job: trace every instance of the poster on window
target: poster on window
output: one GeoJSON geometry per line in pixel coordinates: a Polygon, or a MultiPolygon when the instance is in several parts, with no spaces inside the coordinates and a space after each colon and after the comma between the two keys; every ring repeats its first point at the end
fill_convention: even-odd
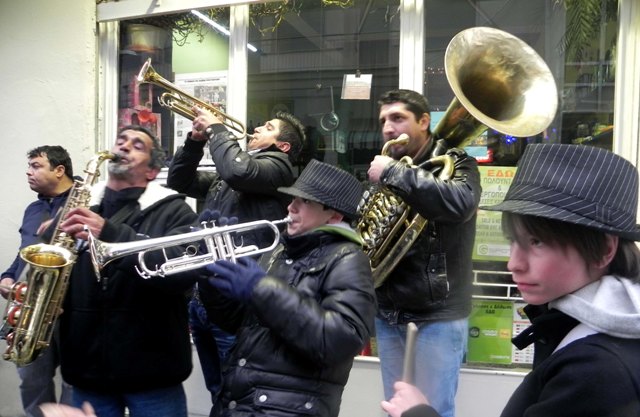
{"type": "MultiPolygon", "coordinates": [[[[473,259],[477,261],[508,261],[510,249],[509,243],[503,235],[501,224],[501,212],[478,210],[476,226],[476,237],[474,245],[473,259]]],[[[497,204],[503,201],[507,191],[512,181],[516,171],[516,167],[496,166],[479,166],[482,190],[480,206],[489,206],[497,204]]]]}
{"type": "MultiPolygon", "coordinates": [[[[516,336],[531,325],[530,321],[524,310],[526,303],[522,302],[514,302],[513,315],[513,335],[516,336]]],[[[515,364],[524,364],[529,365],[533,364],[534,345],[532,344],[521,351],[514,346],[512,346],[512,362],[515,364]]]]}
{"type": "Polygon", "coordinates": [[[467,363],[476,363],[501,364],[507,365],[511,364],[512,347],[511,349],[513,301],[486,300],[473,299],[472,304],[472,310],[469,320],[467,363]]]}
{"type": "MultiPolygon", "coordinates": [[[[175,85],[182,91],[221,110],[222,112],[226,112],[227,100],[227,71],[212,71],[214,72],[176,74],[175,81],[175,85]]],[[[192,121],[180,115],[176,114],[174,120],[174,152],[183,144],[188,134],[192,129],[192,121]]],[[[209,152],[208,147],[205,147],[205,154],[199,165],[213,165],[209,152]]]]}

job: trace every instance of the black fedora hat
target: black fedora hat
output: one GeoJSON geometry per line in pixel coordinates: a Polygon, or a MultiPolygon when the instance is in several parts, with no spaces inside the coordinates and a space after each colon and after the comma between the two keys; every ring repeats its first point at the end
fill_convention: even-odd
{"type": "Polygon", "coordinates": [[[357,216],[357,207],[363,193],[363,186],[353,175],[335,166],[312,159],[302,172],[299,177],[291,187],[279,187],[278,191],[292,196],[310,200],[322,204],[339,212],[354,220],[357,216]]]}
{"type": "Polygon", "coordinates": [[[547,144],[533,144],[527,146],[518,166],[515,176],[503,202],[496,205],[480,208],[486,210],[507,212],[541,217],[580,225],[636,241],[640,240],[640,228],[636,223],[638,199],[638,172],[632,164],[623,158],[604,149],[581,145],[547,144]]]}

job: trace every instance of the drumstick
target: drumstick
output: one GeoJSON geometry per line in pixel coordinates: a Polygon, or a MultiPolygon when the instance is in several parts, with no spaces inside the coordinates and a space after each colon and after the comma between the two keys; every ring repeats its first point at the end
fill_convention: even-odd
{"type": "Polygon", "coordinates": [[[416,353],[415,350],[415,346],[418,328],[415,323],[409,322],[407,325],[407,332],[406,337],[404,359],[403,368],[402,381],[413,384],[414,379],[415,357],[416,353]]]}

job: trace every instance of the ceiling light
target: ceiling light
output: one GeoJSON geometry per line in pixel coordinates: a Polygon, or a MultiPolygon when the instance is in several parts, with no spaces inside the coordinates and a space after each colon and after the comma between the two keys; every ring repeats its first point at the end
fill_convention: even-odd
{"type": "MultiPolygon", "coordinates": [[[[200,12],[196,10],[191,10],[191,14],[192,13],[202,20],[210,25],[215,29],[228,37],[230,36],[229,30],[224,27],[200,12]]],[[[257,48],[250,44],[247,44],[247,48],[253,52],[257,52],[257,48]]]]}

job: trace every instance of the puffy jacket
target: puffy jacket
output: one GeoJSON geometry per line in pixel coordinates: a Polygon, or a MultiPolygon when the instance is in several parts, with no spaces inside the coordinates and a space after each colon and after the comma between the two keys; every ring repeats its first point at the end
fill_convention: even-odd
{"type": "MultiPolygon", "coordinates": [[[[450,320],[466,317],[471,311],[472,253],[475,236],[476,215],[481,193],[480,176],[476,160],[460,149],[451,149],[446,153],[455,158],[455,175],[449,180],[438,179],[438,170],[416,169],[399,162],[392,162],[382,173],[381,182],[408,203],[412,209],[411,217],[418,213],[428,220],[428,224],[411,248],[376,292],[380,309],[380,317],[392,323],[407,323],[411,321],[450,320]]],[[[416,165],[422,160],[415,160],[416,165]]]]}
{"type": "MultiPolygon", "coordinates": [[[[278,192],[276,188],[291,185],[295,181],[293,169],[287,154],[273,146],[251,155],[240,148],[238,141],[230,139],[231,133],[214,124],[214,130],[209,139],[211,155],[216,167],[216,172],[197,171],[198,165],[204,154],[205,141],[192,141],[189,136],[182,147],[177,151],[169,169],[167,181],[168,186],[193,198],[204,200],[204,208],[219,211],[223,217],[237,216],[240,223],[257,220],[277,220],[285,217],[290,198],[278,192]]],[[[251,243],[272,239],[270,235],[255,233],[244,242],[251,243]]]]}
{"type": "MultiPolygon", "coordinates": [[[[99,281],[96,277],[88,250],[79,253],[71,275],[63,313],[60,317],[61,365],[62,375],[66,382],[83,389],[105,392],[132,392],[159,388],[178,384],[187,378],[192,368],[188,320],[187,302],[194,279],[190,274],[144,279],[136,272],[137,254],[114,260],[103,269],[99,281]]],[[[151,182],[136,203],[128,204],[107,220],[98,239],[107,242],[124,242],[186,232],[197,216],[184,201],[184,196],[151,182]]],[[[160,254],[155,251],[146,257],[149,266],[162,263],[160,254]]],[[[101,201],[101,183],[93,189],[92,198],[101,201]]],[[[175,257],[182,251],[176,246],[167,249],[167,256],[175,257]]],[[[99,205],[91,206],[91,210],[99,212],[99,205]]]]}
{"type": "Polygon", "coordinates": [[[338,415],[342,392],[347,381],[354,357],[362,350],[372,331],[375,312],[375,298],[368,258],[351,238],[345,238],[345,233],[319,229],[297,237],[284,237],[284,246],[279,246],[271,256],[263,257],[263,265],[268,267],[268,275],[259,281],[252,293],[252,299],[245,307],[226,302],[209,284],[200,285],[200,290],[210,318],[229,331],[237,330],[237,342],[232,350],[224,371],[222,399],[222,416],[298,416],[303,415],[333,417],[338,415]]]}

